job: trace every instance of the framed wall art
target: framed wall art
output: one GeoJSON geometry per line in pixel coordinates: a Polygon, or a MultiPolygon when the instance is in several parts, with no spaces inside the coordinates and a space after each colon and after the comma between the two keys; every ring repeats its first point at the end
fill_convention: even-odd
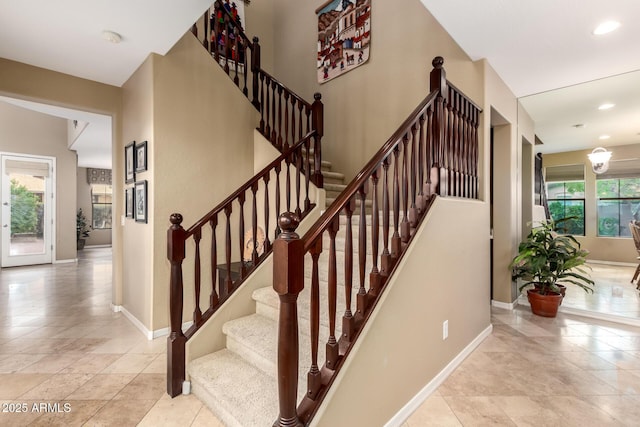
{"type": "Polygon", "coordinates": [[[125,146],[125,183],[131,183],[135,182],[135,151],[134,147],[135,145],[135,140],[125,146]]]}
{"type": "Polygon", "coordinates": [[[134,188],[127,188],[125,191],[125,213],[127,218],[133,218],[134,216],[134,188]]]}
{"type": "Polygon", "coordinates": [[[135,205],[134,210],[135,220],[136,222],[147,223],[147,214],[148,210],[147,201],[147,180],[136,182],[134,186],[134,203],[135,205]]]}
{"type": "Polygon", "coordinates": [[[365,63],[369,57],[371,33],[371,0],[328,0],[315,11],[318,17],[317,69],[318,83],[324,83],[365,63]]]}
{"type": "Polygon", "coordinates": [[[135,144],[135,172],[137,173],[142,172],[147,170],[147,141],[144,141],[138,144],[135,144]]]}

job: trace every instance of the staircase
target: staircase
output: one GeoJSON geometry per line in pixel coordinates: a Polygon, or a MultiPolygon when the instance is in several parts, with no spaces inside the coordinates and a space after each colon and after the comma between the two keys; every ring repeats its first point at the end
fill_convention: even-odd
{"type": "MultiPolygon", "coordinates": [[[[265,287],[255,290],[252,296],[255,303],[255,313],[224,323],[223,332],[226,336],[226,348],[192,361],[188,370],[191,381],[192,392],[206,404],[226,426],[270,426],[278,416],[278,395],[276,375],[279,298],[269,283],[265,283],[265,287]]],[[[300,327],[299,348],[301,361],[310,361],[310,325],[309,312],[311,287],[306,287],[298,298],[300,327]]],[[[327,252],[323,252],[319,262],[320,295],[327,296],[329,269],[327,252]]],[[[304,398],[306,378],[310,365],[302,362],[298,371],[298,402],[304,398]]],[[[344,281],[339,281],[337,297],[339,307],[346,307],[344,281]]],[[[324,343],[329,336],[329,324],[321,322],[319,335],[324,343]]],[[[336,236],[337,247],[344,251],[345,227],[336,236]]],[[[327,299],[323,298],[320,305],[323,319],[327,319],[327,299]]],[[[312,278],[311,263],[306,262],[305,277],[312,278]]],[[[351,300],[356,301],[358,288],[354,286],[351,300]]],[[[338,262],[337,266],[338,272],[344,272],[344,263],[338,262]]],[[[325,364],[322,349],[319,353],[319,363],[325,364]]],[[[329,247],[329,236],[323,238],[323,246],[329,247]]],[[[367,273],[364,284],[368,288],[369,278],[367,273]]],[[[352,276],[358,277],[356,264],[352,276]]],[[[358,226],[358,219],[353,217],[353,225],[358,226]]],[[[371,242],[370,226],[367,241],[371,242]]],[[[344,260],[345,256],[339,256],[338,260],[344,260]]],[[[356,231],[353,238],[359,237],[356,231]]],[[[359,257],[356,249],[354,256],[359,257]]],[[[341,221],[346,223],[346,216],[341,221]]],[[[369,215],[367,223],[371,223],[369,215]]]]}

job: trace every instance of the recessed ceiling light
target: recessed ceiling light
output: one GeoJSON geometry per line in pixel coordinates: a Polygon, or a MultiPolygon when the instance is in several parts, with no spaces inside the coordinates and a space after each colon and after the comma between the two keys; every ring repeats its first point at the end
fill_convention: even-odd
{"type": "Polygon", "coordinates": [[[600,141],[601,140],[605,140],[610,138],[610,136],[608,135],[603,135],[599,136],[600,141]]]}
{"type": "Polygon", "coordinates": [[[614,21],[605,21],[597,26],[595,30],[593,32],[594,35],[601,35],[609,33],[616,30],[617,29],[621,26],[620,22],[614,21]]]}
{"type": "Polygon", "coordinates": [[[584,128],[585,126],[585,124],[579,123],[580,124],[576,124],[572,125],[572,127],[577,128],[584,128]]]}
{"type": "Polygon", "coordinates": [[[108,30],[104,30],[102,33],[102,38],[105,40],[115,44],[119,43],[122,39],[121,35],[115,32],[108,30]]]}
{"type": "Polygon", "coordinates": [[[615,105],[616,104],[608,103],[604,103],[597,108],[600,110],[605,110],[613,108],[615,105]]]}

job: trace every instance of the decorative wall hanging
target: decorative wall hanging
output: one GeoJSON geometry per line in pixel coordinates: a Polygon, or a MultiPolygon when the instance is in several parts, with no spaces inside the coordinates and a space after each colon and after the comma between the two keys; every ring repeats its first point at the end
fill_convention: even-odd
{"type": "Polygon", "coordinates": [[[135,149],[134,151],[135,140],[129,144],[125,146],[125,183],[131,183],[135,181],[135,149]]]}
{"type": "Polygon", "coordinates": [[[147,223],[147,181],[146,180],[142,181],[135,182],[134,188],[135,220],[137,222],[147,223]]]}
{"type": "Polygon", "coordinates": [[[127,188],[125,191],[126,196],[125,199],[125,207],[126,217],[129,218],[133,218],[134,216],[134,189],[132,188],[127,188]]]}
{"type": "Polygon", "coordinates": [[[371,0],[331,0],[326,2],[315,11],[318,16],[318,33],[317,70],[319,83],[324,83],[365,63],[369,59],[370,39],[371,35],[370,28],[371,0]]]}
{"type": "Polygon", "coordinates": [[[135,172],[137,173],[142,172],[147,170],[147,141],[144,141],[138,144],[135,144],[135,160],[136,158],[135,167],[135,172]]]}

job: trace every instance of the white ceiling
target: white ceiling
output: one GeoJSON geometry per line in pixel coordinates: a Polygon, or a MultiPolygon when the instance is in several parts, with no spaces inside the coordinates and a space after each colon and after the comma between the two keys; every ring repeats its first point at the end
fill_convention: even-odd
{"type": "MultiPolygon", "coordinates": [[[[640,0],[420,0],[473,60],[485,57],[521,101],[536,123],[536,132],[545,143],[539,151],[550,152],[587,148],[597,145],[620,145],[640,142],[640,98],[635,90],[640,87],[640,80],[629,81],[639,73],[626,74],[640,69],[640,0]],[[599,38],[590,34],[596,25],[605,19],[617,19],[623,26],[614,33],[599,38]],[[594,107],[605,101],[615,103],[616,107],[603,114],[594,107]],[[625,73],[623,86],[602,79],[625,73]],[[612,136],[606,144],[596,139],[603,132],[612,136]],[[578,130],[570,126],[582,122],[587,126],[578,130]],[[594,80],[600,81],[574,87],[568,87],[594,80]]],[[[120,87],[152,51],[164,55],[213,1],[211,0],[91,0],[28,0],[0,1],[0,56],[17,61],[120,87]],[[114,44],[101,39],[102,30],[113,30],[122,36],[122,43],[114,44]]],[[[49,109],[48,113],[68,118],[69,111],[49,109]]],[[[100,142],[93,138],[89,145],[110,144],[110,134],[100,142]]]]}
{"type": "Polygon", "coordinates": [[[434,0],[420,0],[472,59],[486,59],[520,100],[535,123],[535,132],[545,144],[535,149],[543,153],[566,151],[602,146],[624,145],[640,142],[640,72],[631,73],[640,69],[640,1],[636,0],[434,0]],[[606,20],[617,20],[623,24],[617,31],[603,36],[596,36],[591,33],[598,24],[606,20]],[[605,112],[596,110],[604,102],[616,103],[616,107],[605,112]],[[598,139],[603,133],[612,137],[605,142],[598,139]],[[576,129],[571,126],[580,123],[586,124],[584,128],[576,129]]]}

